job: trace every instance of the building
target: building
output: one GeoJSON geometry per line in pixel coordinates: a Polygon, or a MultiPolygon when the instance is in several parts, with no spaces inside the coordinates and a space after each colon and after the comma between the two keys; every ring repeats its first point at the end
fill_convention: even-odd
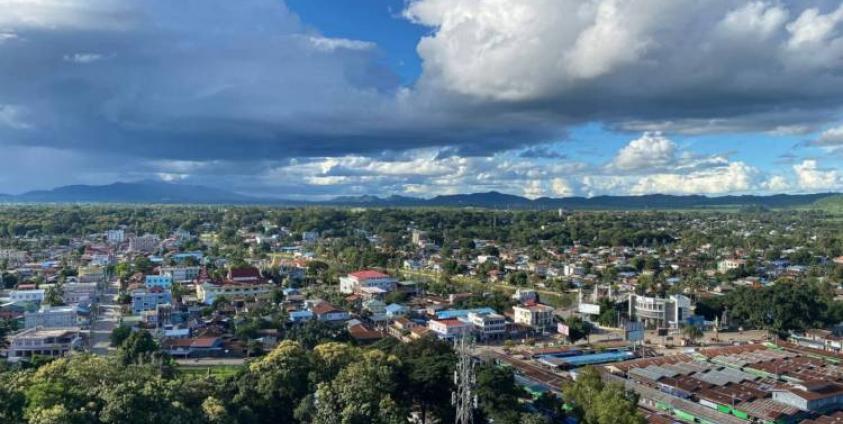
{"type": "Polygon", "coordinates": [[[0,249],[0,261],[6,261],[9,265],[13,266],[17,266],[26,263],[28,259],[28,254],[24,251],[13,249],[0,249]]]}
{"type": "Polygon", "coordinates": [[[678,328],[682,323],[686,322],[689,317],[693,315],[694,309],[691,304],[691,299],[683,295],[672,295],[667,298],[660,298],[634,295],[630,295],[629,300],[630,314],[634,313],[635,317],[649,327],[659,327],[678,328]]]}
{"type": "Polygon", "coordinates": [[[138,252],[152,252],[158,249],[160,242],[160,240],[158,236],[151,234],[147,234],[142,236],[134,236],[129,238],[129,251],[138,252]]]}
{"type": "Polygon", "coordinates": [[[172,286],[173,278],[169,275],[146,275],[144,281],[146,288],[159,287],[168,289],[172,286]]]}
{"type": "Polygon", "coordinates": [[[436,319],[428,321],[428,329],[440,339],[449,340],[459,337],[465,334],[470,334],[473,330],[473,325],[469,322],[458,319],[447,319],[437,320],[436,319]]]}
{"type": "Polygon", "coordinates": [[[266,296],[272,291],[273,285],[268,283],[261,275],[257,268],[249,267],[242,268],[230,268],[226,277],[221,281],[215,281],[208,277],[207,272],[203,269],[197,278],[196,283],[196,288],[197,298],[203,303],[208,304],[212,304],[216,298],[222,296],[229,300],[253,298],[266,296]]]}
{"type": "Polygon", "coordinates": [[[843,385],[837,383],[826,381],[810,381],[792,385],[788,390],[777,390],[772,393],[773,400],[802,410],[815,412],[822,411],[832,411],[843,407],[843,385]]]}
{"type": "Polygon", "coordinates": [[[125,241],[125,232],[121,228],[116,230],[109,230],[105,232],[105,237],[107,242],[114,244],[119,244],[125,241]]]}
{"type": "Polygon", "coordinates": [[[717,270],[721,273],[725,273],[731,270],[737,269],[746,264],[746,261],[743,259],[738,259],[730,258],[722,260],[717,263],[717,270]]]}
{"type": "Polygon", "coordinates": [[[542,331],[550,329],[554,324],[553,314],[554,310],[552,307],[541,304],[535,304],[531,305],[521,305],[513,307],[513,322],[531,327],[534,331],[542,331]]]}
{"type": "Polygon", "coordinates": [[[42,356],[59,357],[64,356],[72,350],[73,346],[81,342],[78,328],[72,328],[54,329],[48,330],[36,328],[30,328],[13,335],[9,336],[8,361],[15,362],[35,356],[42,356]]]}
{"type": "Polygon", "coordinates": [[[428,233],[424,231],[413,229],[411,235],[412,243],[417,246],[423,247],[427,244],[428,240],[428,233]]]}
{"type": "Polygon", "coordinates": [[[11,290],[9,296],[10,302],[32,302],[39,303],[43,302],[45,295],[45,289],[23,289],[21,290],[11,290]]]}
{"type": "Polygon", "coordinates": [[[313,314],[317,320],[321,321],[334,322],[347,321],[351,318],[350,313],[324,301],[318,301],[311,305],[309,309],[313,314]]]}
{"type": "Polygon", "coordinates": [[[170,291],[161,287],[151,287],[153,288],[140,289],[136,290],[131,293],[131,303],[132,313],[136,315],[144,311],[155,311],[159,305],[172,303],[172,297],[170,291]]]}
{"type": "Polygon", "coordinates": [[[504,316],[496,313],[475,313],[473,312],[468,314],[467,319],[474,327],[474,331],[481,340],[495,339],[503,336],[506,332],[506,320],[504,316]]]}
{"type": "Polygon", "coordinates": [[[162,267],[160,270],[160,274],[169,276],[171,278],[172,282],[185,283],[191,282],[197,278],[201,270],[201,266],[174,266],[170,267],[162,267]]]}
{"type": "Polygon", "coordinates": [[[372,270],[363,270],[348,274],[348,276],[340,278],[340,292],[344,294],[350,294],[358,292],[361,288],[372,287],[378,288],[386,292],[390,292],[394,290],[398,282],[396,279],[386,274],[372,270]]]}
{"type": "Polygon", "coordinates": [[[53,307],[43,306],[37,311],[24,313],[24,327],[28,329],[37,327],[46,329],[59,328],[74,327],[78,325],[77,318],[77,312],[76,307],[70,306],[59,306],[53,307]]]}
{"type": "Polygon", "coordinates": [[[302,233],[302,241],[306,243],[313,243],[317,241],[319,236],[319,232],[317,231],[305,231],[303,232],[302,233]]]}
{"type": "Polygon", "coordinates": [[[62,286],[62,299],[65,304],[77,304],[95,300],[97,296],[97,283],[79,283],[67,284],[67,283],[62,286]]]}

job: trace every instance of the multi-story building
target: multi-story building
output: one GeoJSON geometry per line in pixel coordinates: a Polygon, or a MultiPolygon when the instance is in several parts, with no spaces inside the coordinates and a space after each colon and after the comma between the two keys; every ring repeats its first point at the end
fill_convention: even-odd
{"type": "Polygon", "coordinates": [[[43,306],[37,311],[24,313],[24,328],[36,328],[36,327],[48,329],[57,328],[74,327],[78,325],[77,319],[78,316],[76,307],[70,306],[59,306],[53,307],[43,306]]]}
{"type": "Polygon", "coordinates": [[[428,321],[428,329],[435,334],[438,338],[448,340],[460,337],[465,334],[470,334],[473,330],[473,324],[459,319],[446,319],[438,320],[435,319],[428,321]]]}
{"type": "Polygon", "coordinates": [[[480,313],[470,312],[467,317],[467,321],[473,325],[474,331],[481,340],[494,339],[502,337],[506,331],[506,320],[504,316],[496,313],[480,313]]]}
{"type": "Polygon", "coordinates": [[[10,265],[16,266],[23,264],[28,260],[28,256],[27,252],[21,250],[11,249],[0,249],[0,261],[5,260],[10,265]]]}
{"type": "Polygon", "coordinates": [[[554,309],[549,306],[541,304],[533,304],[531,305],[519,305],[513,307],[513,319],[515,323],[531,327],[534,331],[542,331],[550,329],[553,325],[554,321],[553,316],[554,309]]]}
{"type": "Polygon", "coordinates": [[[731,270],[737,269],[746,264],[746,262],[744,259],[728,258],[718,262],[717,265],[718,272],[725,273],[731,270]]]}
{"type": "Polygon", "coordinates": [[[662,327],[677,328],[689,318],[693,314],[694,310],[690,298],[683,295],[672,295],[667,298],[662,298],[634,295],[630,295],[629,300],[629,304],[630,314],[634,314],[637,320],[644,322],[647,327],[662,327]]]}
{"type": "Polygon", "coordinates": [[[131,292],[131,305],[133,314],[139,314],[144,311],[149,311],[156,310],[159,305],[172,303],[172,297],[170,291],[161,287],[153,287],[151,288],[147,288],[135,290],[131,292]]]}
{"type": "Polygon", "coordinates": [[[134,236],[129,238],[129,251],[138,252],[152,252],[158,249],[160,242],[160,238],[156,235],[151,234],[147,234],[142,236],[134,236]]]}
{"type": "Polygon", "coordinates": [[[73,346],[81,341],[78,328],[68,328],[47,330],[35,328],[30,328],[13,335],[9,336],[8,361],[15,362],[37,355],[42,356],[59,357],[64,356],[72,350],[73,346]]]}
{"type": "Polygon", "coordinates": [[[172,288],[173,278],[169,275],[163,274],[165,275],[146,275],[144,281],[146,288],[159,287],[167,289],[172,288]]]}
{"type": "Polygon", "coordinates": [[[125,232],[121,228],[116,230],[110,230],[106,231],[105,235],[106,241],[113,244],[117,244],[121,243],[125,241],[125,232]]]}
{"type": "Polygon", "coordinates": [[[356,292],[363,288],[373,287],[388,292],[395,290],[398,280],[386,274],[372,270],[362,270],[348,274],[346,277],[340,277],[340,292],[346,294],[351,294],[356,292]]]}
{"type": "Polygon", "coordinates": [[[97,283],[74,283],[72,284],[64,284],[62,287],[62,299],[65,304],[75,304],[82,303],[94,300],[97,296],[97,283]]]}
{"type": "Polygon", "coordinates": [[[267,296],[272,291],[273,285],[267,282],[256,268],[248,267],[246,268],[234,268],[230,269],[226,278],[220,281],[216,281],[208,277],[207,272],[202,270],[196,280],[196,291],[198,299],[205,304],[212,304],[216,298],[222,296],[229,300],[260,297],[267,296]]]}
{"type": "Polygon", "coordinates": [[[302,241],[306,243],[312,243],[317,241],[319,236],[319,232],[317,231],[304,231],[302,234],[302,241]]]}
{"type": "Polygon", "coordinates": [[[201,270],[201,266],[174,266],[170,267],[162,267],[160,271],[161,275],[166,275],[170,276],[173,282],[184,283],[193,281],[198,277],[201,270]]]}
{"type": "Polygon", "coordinates": [[[9,296],[10,302],[32,302],[39,303],[43,302],[45,295],[45,289],[23,289],[21,290],[11,290],[9,296]]]}
{"type": "Polygon", "coordinates": [[[414,229],[411,234],[412,242],[415,246],[423,247],[427,244],[428,240],[428,233],[420,230],[414,229]]]}

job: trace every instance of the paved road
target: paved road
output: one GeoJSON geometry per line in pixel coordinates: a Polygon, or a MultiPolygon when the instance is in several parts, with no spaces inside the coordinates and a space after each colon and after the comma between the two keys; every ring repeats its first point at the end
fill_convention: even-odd
{"type": "Polygon", "coordinates": [[[95,311],[95,316],[91,328],[90,341],[91,339],[92,352],[99,355],[106,355],[114,349],[110,347],[110,337],[112,330],[118,325],[120,314],[120,307],[113,301],[117,290],[113,287],[109,286],[100,293],[100,302],[91,306],[95,311]]]}

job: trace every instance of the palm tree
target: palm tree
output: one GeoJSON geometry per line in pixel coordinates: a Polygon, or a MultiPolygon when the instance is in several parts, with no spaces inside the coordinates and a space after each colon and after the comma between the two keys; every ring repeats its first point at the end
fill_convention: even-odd
{"type": "Polygon", "coordinates": [[[682,335],[692,343],[696,344],[696,341],[704,336],[703,332],[698,326],[690,324],[686,324],[682,326],[681,331],[682,335]]]}

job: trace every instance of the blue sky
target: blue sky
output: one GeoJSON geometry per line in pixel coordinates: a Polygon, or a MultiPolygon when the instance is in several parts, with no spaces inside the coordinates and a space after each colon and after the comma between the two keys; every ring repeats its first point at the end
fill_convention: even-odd
{"type": "Polygon", "coordinates": [[[0,156],[7,160],[0,170],[0,193],[16,193],[74,183],[97,184],[150,178],[212,186],[265,197],[318,198],[355,194],[428,196],[494,190],[532,197],[660,193],[717,195],[825,192],[843,190],[843,2],[830,0],[761,0],[753,2],[674,0],[253,0],[244,3],[224,0],[45,0],[38,2],[0,1],[0,156]]]}

